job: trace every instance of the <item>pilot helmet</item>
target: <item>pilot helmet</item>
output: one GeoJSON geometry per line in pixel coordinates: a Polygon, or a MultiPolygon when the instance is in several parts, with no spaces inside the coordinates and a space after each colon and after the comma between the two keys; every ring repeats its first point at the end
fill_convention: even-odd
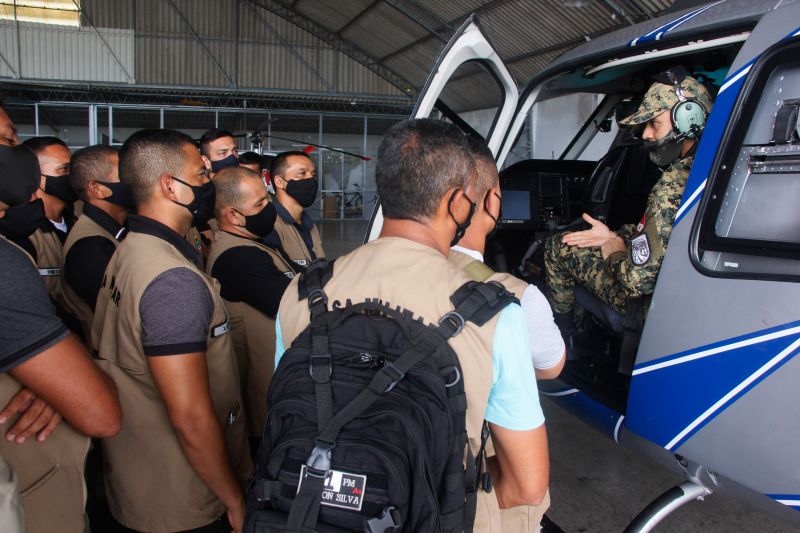
{"type": "Polygon", "coordinates": [[[666,138],[647,143],[653,162],[660,166],[669,165],[680,157],[680,145],[683,140],[689,138],[699,138],[703,131],[713,104],[709,93],[705,86],[693,77],[688,75],[683,68],[669,69],[656,77],[656,81],[650,86],[637,110],[619,122],[621,126],[640,128],[647,122],[665,111],[670,111],[672,131],[666,138]]]}

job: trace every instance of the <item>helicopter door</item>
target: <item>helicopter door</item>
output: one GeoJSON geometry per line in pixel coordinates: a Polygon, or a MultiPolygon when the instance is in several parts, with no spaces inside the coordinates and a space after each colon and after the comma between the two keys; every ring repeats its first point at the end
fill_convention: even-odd
{"type": "Polygon", "coordinates": [[[677,217],[649,312],[632,377],[626,422],[628,429],[687,459],[761,494],[754,498],[772,511],[796,516],[800,506],[800,473],[795,448],[800,436],[796,407],[800,404],[800,239],[800,119],[800,4],[794,3],[766,13],[743,46],[719,92],[698,150],[677,217]]]}
{"type": "MultiPolygon", "coordinates": [[[[428,78],[410,118],[437,118],[452,122],[467,132],[479,135],[486,139],[491,150],[496,155],[499,150],[501,142],[513,118],[518,98],[517,85],[509,72],[482,31],[477,18],[473,14],[454,35],[438,59],[428,78]]],[[[367,233],[367,241],[375,239],[380,233],[383,221],[380,205],[376,204],[367,233]]]]}

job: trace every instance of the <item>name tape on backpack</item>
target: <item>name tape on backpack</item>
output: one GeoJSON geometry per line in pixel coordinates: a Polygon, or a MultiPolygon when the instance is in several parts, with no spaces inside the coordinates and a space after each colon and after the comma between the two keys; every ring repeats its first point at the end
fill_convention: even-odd
{"type": "MultiPolygon", "coordinates": [[[[359,475],[333,470],[329,470],[325,477],[321,498],[322,505],[356,511],[360,511],[363,504],[364,493],[366,486],[366,475],[359,475]]],[[[300,483],[298,483],[298,493],[302,483],[306,476],[306,465],[302,465],[300,473],[300,483]]]]}

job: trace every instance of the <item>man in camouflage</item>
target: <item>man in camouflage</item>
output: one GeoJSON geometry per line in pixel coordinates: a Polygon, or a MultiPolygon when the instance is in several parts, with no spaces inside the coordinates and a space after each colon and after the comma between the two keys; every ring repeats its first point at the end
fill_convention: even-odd
{"type": "Polygon", "coordinates": [[[643,217],[638,225],[629,224],[614,233],[603,223],[584,213],[582,218],[592,226],[589,230],[556,234],[546,242],[545,261],[550,295],[556,321],[566,338],[575,333],[572,321],[573,291],[576,284],[581,284],[620,314],[625,315],[627,298],[652,294],[691,167],[697,142],[705,121],[691,127],[688,134],[673,124],[672,109],[683,102],[683,106],[701,104],[707,116],[713,104],[707,89],[695,79],[679,71],[667,71],[649,88],[639,108],[619,124],[623,126],[642,129],[641,136],[649,150],[650,159],[663,169],[661,177],[651,190],[643,217]]]}

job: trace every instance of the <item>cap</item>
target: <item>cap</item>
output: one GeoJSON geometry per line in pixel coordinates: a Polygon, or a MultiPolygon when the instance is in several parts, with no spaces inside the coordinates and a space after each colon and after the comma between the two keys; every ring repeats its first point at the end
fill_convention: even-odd
{"type": "Polygon", "coordinates": [[[0,202],[10,206],[22,205],[30,201],[32,193],[40,186],[40,171],[37,157],[27,147],[20,145],[11,147],[0,144],[0,202]]]}
{"type": "MultiPolygon", "coordinates": [[[[663,112],[671,110],[675,105],[681,101],[677,94],[674,86],[659,81],[652,84],[646,93],[638,109],[634,113],[618,122],[622,126],[633,126],[643,124],[663,112]]],[[[709,93],[705,86],[691,76],[685,76],[680,84],[681,89],[685,100],[696,100],[700,102],[709,114],[713,104],[709,93]]]]}

